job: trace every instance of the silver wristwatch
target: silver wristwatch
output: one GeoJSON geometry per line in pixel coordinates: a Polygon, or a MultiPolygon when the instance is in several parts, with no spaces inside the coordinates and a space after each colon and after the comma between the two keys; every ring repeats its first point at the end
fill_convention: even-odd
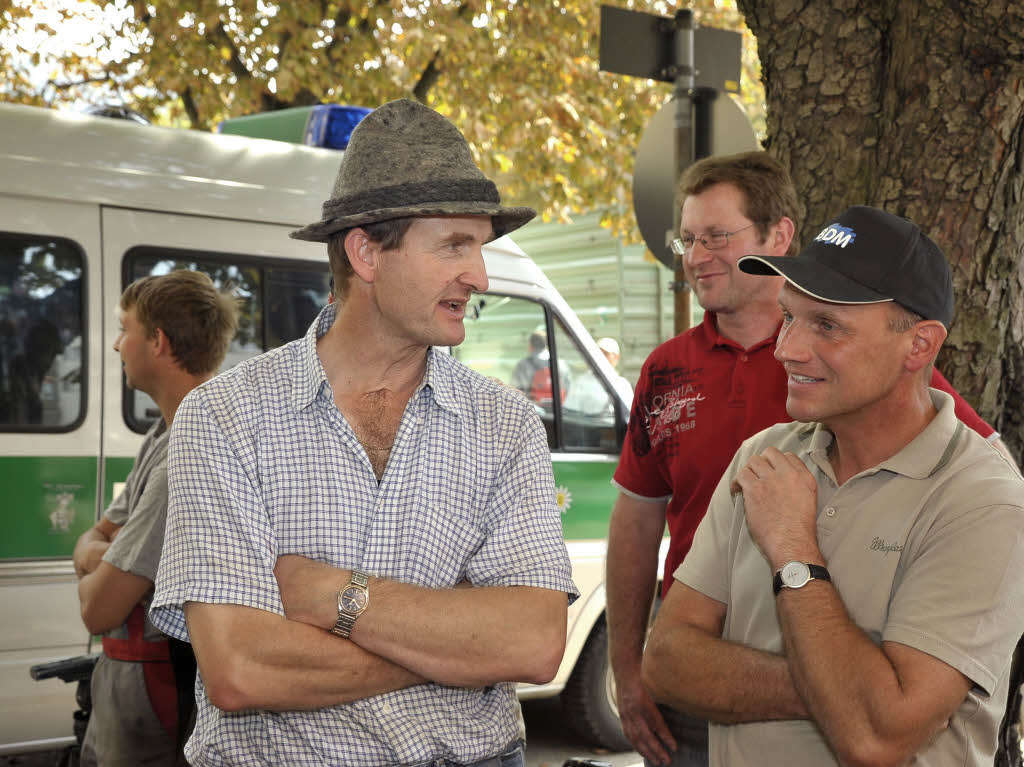
{"type": "Polygon", "coordinates": [[[334,634],[348,639],[357,618],[365,611],[369,603],[368,574],[364,572],[354,570],[349,583],[339,591],[337,600],[338,616],[336,623],[329,631],[334,634]]]}
{"type": "Polygon", "coordinates": [[[827,569],[820,565],[796,561],[792,561],[785,564],[775,575],[773,579],[773,590],[775,595],[779,594],[782,588],[799,589],[812,580],[819,580],[832,581],[827,569]]]}

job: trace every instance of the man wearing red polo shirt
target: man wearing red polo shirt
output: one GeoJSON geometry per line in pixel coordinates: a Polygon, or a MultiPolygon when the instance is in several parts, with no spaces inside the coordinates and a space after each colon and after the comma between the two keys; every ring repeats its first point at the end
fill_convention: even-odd
{"type": "MultiPolygon", "coordinates": [[[[785,167],[762,151],[730,156],[704,159],[690,167],[681,180],[684,195],[680,236],[672,245],[682,261],[689,285],[705,311],[704,322],[657,347],[647,359],[636,388],[628,433],[613,482],[621,489],[611,517],[607,569],[607,610],[611,660],[624,733],[649,764],[680,766],[707,765],[707,724],[656,705],[640,679],[641,654],[656,580],[658,552],[667,519],[671,539],[662,587],[663,596],[673,582],[672,574],[685,557],[717,483],[743,440],[776,423],[791,421],[786,412],[787,378],[774,353],[781,316],[777,299],[783,279],[743,274],[735,264],[743,255],[796,255],[795,222],[798,208],[795,188],[785,167]]],[[[931,385],[955,396],[957,417],[1006,452],[997,435],[936,371],[931,385]]]]}

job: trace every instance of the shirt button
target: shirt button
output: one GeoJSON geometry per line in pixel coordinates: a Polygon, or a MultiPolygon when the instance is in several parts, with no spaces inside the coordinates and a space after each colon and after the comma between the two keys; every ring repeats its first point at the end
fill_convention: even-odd
{"type": "Polygon", "coordinates": [[[742,362],[746,362],[750,359],[749,358],[747,354],[743,354],[740,359],[741,359],[742,362]]]}
{"type": "Polygon", "coordinates": [[[834,517],[836,515],[837,511],[835,507],[830,506],[825,509],[826,515],[830,517],[834,517]]]}

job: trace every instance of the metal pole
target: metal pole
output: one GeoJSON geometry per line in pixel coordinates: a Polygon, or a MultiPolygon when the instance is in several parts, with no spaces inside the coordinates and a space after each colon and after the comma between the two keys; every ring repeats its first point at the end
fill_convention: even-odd
{"type": "MultiPolygon", "coordinates": [[[[693,13],[688,8],[675,12],[674,57],[676,72],[674,83],[674,97],[676,105],[675,177],[676,181],[674,205],[672,238],[677,236],[680,228],[682,197],[679,192],[678,182],[682,174],[694,161],[694,137],[693,100],[695,89],[693,13]]],[[[679,334],[690,327],[690,291],[686,284],[681,259],[676,261],[675,280],[672,286],[675,293],[675,333],[679,334]]]]}

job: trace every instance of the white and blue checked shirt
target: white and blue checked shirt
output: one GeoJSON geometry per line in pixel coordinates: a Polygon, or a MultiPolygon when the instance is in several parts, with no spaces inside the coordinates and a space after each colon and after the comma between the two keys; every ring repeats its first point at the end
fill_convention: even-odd
{"type": "MultiPolygon", "coordinates": [[[[335,320],[335,305],[328,305],[303,338],[245,362],[193,391],[181,404],[173,422],[168,467],[170,498],[166,538],[151,611],[152,621],[168,635],[188,639],[182,608],[186,601],[237,604],[284,614],[273,570],[277,557],[292,553],[423,587],[447,588],[467,578],[477,587],[522,585],[560,590],[577,597],[562,533],[544,427],[522,396],[472,371],[443,353],[429,352],[425,378],[408,403],[380,485],[354,433],[338,410],[316,351],[316,341],[335,320]]],[[[198,720],[185,754],[192,765],[412,765],[441,759],[463,764],[495,755],[520,734],[518,704],[511,682],[473,690],[428,683],[320,710],[225,713],[212,706],[199,679],[197,683],[198,720]]],[[[507,626],[511,642],[519,627],[507,626]]]]}

